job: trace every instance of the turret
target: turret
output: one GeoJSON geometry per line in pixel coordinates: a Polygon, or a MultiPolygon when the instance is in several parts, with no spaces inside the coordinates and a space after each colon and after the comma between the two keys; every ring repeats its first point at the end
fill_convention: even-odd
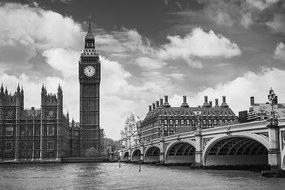
{"type": "Polygon", "coordinates": [[[5,94],[7,97],[8,93],[7,87],[6,85],[5,94]]]}
{"type": "Polygon", "coordinates": [[[57,94],[57,98],[58,98],[57,102],[58,110],[58,114],[62,114],[63,112],[63,94],[62,89],[59,83],[57,94]]]}
{"type": "Polygon", "coordinates": [[[1,84],[1,88],[0,93],[2,95],[4,95],[4,89],[3,84],[1,84]]]}
{"type": "Polygon", "coordinates": [[[47,92],[45,87],[43,83],[42,85],[41,92],[41,106],[45,105],[45,103],[47,92]]]}
{"type": "Polygon", "coordinates": [[[18,83],[17,90],[17,95],[20,95],[20,87],[18,83]]]}

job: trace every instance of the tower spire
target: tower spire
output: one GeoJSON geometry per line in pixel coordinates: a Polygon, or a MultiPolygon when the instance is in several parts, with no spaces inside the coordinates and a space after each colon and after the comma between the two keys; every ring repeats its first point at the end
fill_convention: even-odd
{"type": "Polygon", "coordinates": [[[89,14],[88,27],[88,31],[86,37],[86,39],[94,39],[94,37],[92,31],[91,21],[91,17],[89,14]]]}

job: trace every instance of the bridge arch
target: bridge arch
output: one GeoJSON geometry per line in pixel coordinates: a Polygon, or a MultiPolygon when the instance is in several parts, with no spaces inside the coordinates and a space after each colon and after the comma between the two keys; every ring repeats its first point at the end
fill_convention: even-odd
{"type": "Polygon", "coordinates": [[[127,151],[123,153],[123,161],[129,161],[129,157],[130,155],[128,151],[127,151]]]}
{"type": "Polygon", "coordinates": [[[144,153],[145,159],[144,158],[145,162],[159,162],[160,150],[161,149],[157,146],[148,146],[145,151],[145,155],[144,153]]]}
{"type": "Polygon", "coordinates": [[[203,165],[209,166],[210,165],[268,165],[268,151],[269,145],[265,138],[255,134],[241,134],[243,135],[219,136],[214,138],[210,140],[204,149],[203,154],[203,165]]]}
{"type": "Polygon", "coordinates": [[[166,149],[165,156],[165,162],[166,164],[177,163],[194,163],[195,161],[195,153],[196,149],[195,148],[195,144],[191,141],[192,142],[182,141],[176,141],[169,144],[166,149]]]}
{"type": "Polygon", "coordinates": [[[131,160],[132,162],[136,162],[140,161],[141,150],[140,149],[136,149],[134,150],[133,151],[131,156],[131,160]]]}

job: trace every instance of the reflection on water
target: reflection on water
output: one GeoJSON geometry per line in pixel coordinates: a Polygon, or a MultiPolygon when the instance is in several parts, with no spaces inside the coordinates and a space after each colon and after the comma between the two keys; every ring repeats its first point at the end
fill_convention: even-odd
{"type": "Polygon", "coordinates": [[[54,164],[14,165],[0,165],[0,189],[57,189],[103,189],[107,190],[112,189],[153,189],[157,190],[166,189],[189,189],[194,190],[215,189],[219,190],[230,189],[236,189],[265,190],[269,189],[273,190],[284,189],[285,185],[285,179],[262,178],[259,172],[222,170],[194,170],[187,167],[168,167],[148,165],[142,165],[142,171],[139,173],[139,165],[121,163],[121,168],[118,167],[118,163],[84,163],[82,164],[54,164]]]}

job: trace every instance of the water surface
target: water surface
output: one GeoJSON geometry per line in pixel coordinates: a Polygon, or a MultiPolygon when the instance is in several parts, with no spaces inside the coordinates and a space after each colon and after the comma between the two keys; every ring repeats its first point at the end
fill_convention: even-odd
{"type": "Polygon", "coordinates": [[[118,163],[82,163],[80,164],[36,164],[30,165],[26,164],[6,165],[0,165],[0,189],[30,190],[47,189],[51,190],[64,189],[72,190],[75,189],[100,189],[104,190],[117,189],[145,189],[158,190],[167,189],[172,190],[180,189],[203,190],[211,189],[212,190],[234,190],[239,189],[243,190],[247,189],[252,190],[285,190],[285,180],[281,178],[262,178],[259,172],[228,170],[203,170],[191,169],[188,167],[171,167],[148,165],[142,165],[140,173],[139,170],[139,165],[122,163],[120,169],[118,163]]]}

